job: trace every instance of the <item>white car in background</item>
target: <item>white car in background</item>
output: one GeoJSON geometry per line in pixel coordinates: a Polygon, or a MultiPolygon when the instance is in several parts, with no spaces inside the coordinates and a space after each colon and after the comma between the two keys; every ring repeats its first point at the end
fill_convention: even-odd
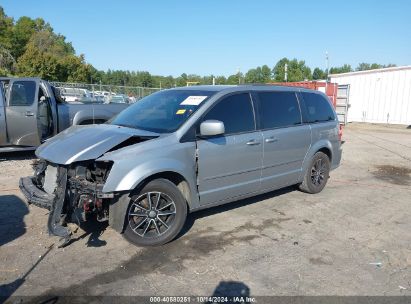
{"type": "Polygon", "coordinates": [[[78,88],[67,88],[61,87],[60,90],[60,94],[64,99],[67,102],[80,102],[83,100],[90,100],[92,99],[92,95],[90,91],[86,89],[78,88]]]}

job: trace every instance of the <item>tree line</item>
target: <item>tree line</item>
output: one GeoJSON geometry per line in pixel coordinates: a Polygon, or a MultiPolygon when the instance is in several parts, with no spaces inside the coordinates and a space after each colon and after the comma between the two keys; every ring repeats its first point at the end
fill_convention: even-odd
{"type": "Polygon", "coordinates": [[[201,84],[212,84],[213,80],[217,84],[261,83],[282,82],[285,78],[285,68],[287,64],[287,80],[291,82],[298,81],[326,79],[328,74],[334,74],[396,66],[393,64],[383,65],[375,63],[361,63],[354,69],[348,64],[338,67],[331,67],[328,71],[317,67],[312,70],[306,64],[304,60],[282,58],[272,67],[265,65],[250,69],[244,73],[238,72],[229,76],[215,75],[203,76],[183,73],[179,77],[152,75],[146,71],[135,71],[113,70],[104,71],[98,70],[90,64],[86,62],[83,54],[77,55],[71,43],[67,41],[65,36],[55,33],[50,24],[41,18],[34,19],[24,16],[16,20],[6,15],[2,7],[0,5],[0,76],[14,76],[37,77],[52,81],[90,83],[129,86],[157,87],[168,88],[176,86],[184,86],[189,82],[201,84]]]}

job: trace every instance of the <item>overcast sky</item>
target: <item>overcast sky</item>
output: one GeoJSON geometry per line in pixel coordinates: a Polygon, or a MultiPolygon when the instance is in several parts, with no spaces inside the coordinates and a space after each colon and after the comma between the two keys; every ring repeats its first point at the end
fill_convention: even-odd
{"type": "Polygon", "coordinates": [[[6,14],[15,18],[25,15],[33,18],[42,17],[51,24],[55,31],[65,35],[75,48],[78,54],[84,53],[87,61],[99,69],[146,70],[153,74],[177,76],[184,72],[205,75],[229,75],[235,73],[239,67],[243,72],[266,63],[271,67],[282,57],[303,59],[312,68],[316,67],[325,68],[325,51],[329,52],[331,67],[349,63],[355,68],[359,62],[394,63],[398,65],[411,65],[411,1],[404,0],[378,1],[363,0],[331,1],[261,1],[219,0],[197,1],[159,0],[143,1],[124,0],[110,1],[84,0],[57,1],[53,0],[2,0],[0,5],[4,7],[6,14]]]}

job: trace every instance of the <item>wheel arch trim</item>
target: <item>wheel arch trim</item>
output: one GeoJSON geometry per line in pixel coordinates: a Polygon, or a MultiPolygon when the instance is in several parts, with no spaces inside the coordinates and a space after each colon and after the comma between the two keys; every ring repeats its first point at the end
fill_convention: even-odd
{"type": "Polygon", "coordinates": [[[331,142],[328,140],[320,140],[310,147],[310,148],[305,157],[303,161],[301,173],[298,182],[302,181],[303,178],[307,169],[310,164],[312,158],[316,153],[321,151],[322,152],[326,154],[330,159],[330,164],[333,158],[333,151],[331,142]]]}

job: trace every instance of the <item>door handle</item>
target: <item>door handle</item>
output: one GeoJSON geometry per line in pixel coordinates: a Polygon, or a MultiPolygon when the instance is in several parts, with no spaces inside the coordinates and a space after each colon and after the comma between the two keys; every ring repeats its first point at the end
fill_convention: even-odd
{"type": "Polygon", "coordinates": [[[246,144],[251,146],[254,145],[258,145],[261,143],[253,139],[251,140],[249,140],[246,144]]]}
{"type": "Polygon", "coordinates": [[[26,117],[30,117],[34,116],[34,113],[29,111],[28,110],[25,114],[26,117]]]}
{"type": "Polygon", "coordinates": [[[278,141],[278,139],[273,137],[270,137],[264,140],[266,141],[264,142],[269,143],[273,143],[278,141]]]}

